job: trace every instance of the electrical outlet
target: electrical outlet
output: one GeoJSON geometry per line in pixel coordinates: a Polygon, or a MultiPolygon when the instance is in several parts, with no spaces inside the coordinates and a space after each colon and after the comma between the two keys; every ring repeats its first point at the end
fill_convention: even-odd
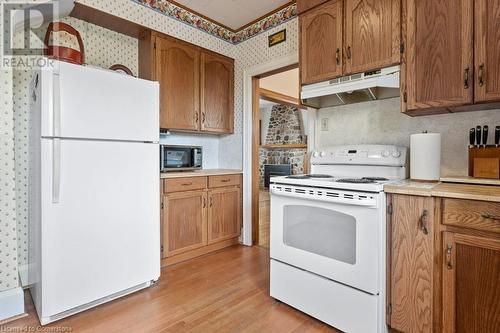
{"type": "Polygon", "coordinates": [[[328,131],[329,129],[329,120],[328,118],[324,118],[322,119],[321,120],[321,131],[328,131]]]}

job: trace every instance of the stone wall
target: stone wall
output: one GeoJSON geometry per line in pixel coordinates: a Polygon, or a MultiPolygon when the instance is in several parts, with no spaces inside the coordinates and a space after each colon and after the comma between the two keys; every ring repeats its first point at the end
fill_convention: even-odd
{"type": "MultiPolygon", "coordinates": [[[[266,140],[261,144],[278,144],[282,145],[289,144],[299,144],[306,143],[306,138],[301,114],[298,108],[282,105],[277,105],[272,108],[266,140]]],[[[260,187],[264,187],[264,166],[267,164],[292,164],[292,174],[300,174],[304,172],[304,160],[306,153],[306,149],[269,149],[261,148],[259,154],[260,187]]]]}

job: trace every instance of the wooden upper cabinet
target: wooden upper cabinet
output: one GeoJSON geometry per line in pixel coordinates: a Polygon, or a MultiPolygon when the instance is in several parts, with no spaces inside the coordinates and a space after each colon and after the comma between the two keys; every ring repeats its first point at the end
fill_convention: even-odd
{"type": "Polygon", "coordinates": [[[433,332],[433,273],[434,219],[434,198],[400,195],[392,195],[390,199],[392,204],[393,210],[390,220],[388,234],[389,243],[388,278],[388,295],[387,299],[392,312],[388,318],[388,323],[392,328],[402,332],[433,332]]]}
{"type": "Polygon", "coordinates": [[[300,23],[300,59],[301,83],[306,84],[323,81],[342,75],[342,44],[343,36],[342,32],[343,28],[342,11],[343,13],[342,1],[334,1],[332,0],[317,7],[307,12],[299,17],[300,23]]]}
{"type": "Polygon", "coordinates": [[[466,332],[495,333],[499,332],[500,324],[500,239],[496,238],[477,237],[458,233],[444,232],[443,239],[442,257],[443,297],[443,332],[466,332]]]}
{"type": "Polygon", "coordinates": [[[475,69],[476,73],[475,80],[475,102],[500,101],[500,0],[475,0],[475,69]]]}
{"type": "Polygon", "coordinates": [[[301,14],[319,5],[328,1],[330,0],[297,0],[297,13],[300,14],[301,14]]]}
{"type": "Polygon", "coordinates": [[[473,98],[473,0],[429,0],[411,1],[403,1],[404,6],[403,13],[403,34],[405,49],[402,72],[402,93],[403,111],[430,108],[442,108],[472,104],[473,98]]]}
{"type": "Polygon", "coordinates": [[[356,73],[386,67],[400,62],[400,0],[345,0],[345,30],[344,34],[345,38],[345,69],[344,74],[356,73]]]}
{"type": "Polygon", "coordinates": [[[206,191],[188,191],[168,194],[164,197],[163,224],[163,256],[168,257],[205,246],[207,243],[207,224],[206,220],[207,206],[207,196],[206,191]]]}
{"type": "Polygon", "coordinates": [[[160,84],[160,127],[168,129],[187,130],[194,131],[199,130],[199,79],[200,51],[196,48],[189,45],[166,38],[156,37],[156,79],[160,84]]]}
{"type": "Polygon", "coordinates": [[[206,132],[227,133],[233,133],[234,123],[234,91],[234,60],[212,53],[202,52],[201,59],[201,130],[206,132]]]}
{"type": "Polygon", "coordinates": [[[208,244],[240,236],[241,220],[241,213],[240,209],[241,203],[240,195],[241,191],[239,187],[229,187],[227,188],[215,189],[209,191],[208,233],[208,244]]]}

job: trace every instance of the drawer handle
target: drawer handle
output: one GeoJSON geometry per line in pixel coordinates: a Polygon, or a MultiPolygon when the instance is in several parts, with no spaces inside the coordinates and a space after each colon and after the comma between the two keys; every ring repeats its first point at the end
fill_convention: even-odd
{"type": "Polygon", "coordinates": [[[497,221],[500,221],[500,216],[497,216],[493,214],[489,213],[482,213],[481,215],[483,218],[497,221]]]}
{"type": "Polygon", "coordinates": [[[226,183],[230,182],[232,180],[228,179],[224,179],[222,180],[221,181],[221,182],[226,183]]]}
{"type": "Polygon", "coordinates": [[[206,208],[206,199],[207,198],[203,197],[203,208],[206,208]]]}
{"type": "Polygon", "coordinates": [[[185,186],[189,186],[193,185],[192,181],[191,183],[183,183],[180,185],[185,186]]]}
{"type": "Polygon", "coordinates": [[[446,265],[449,270],[453,269],[452,260],[452,245],[448,244],[446,250],[446,265]]]}
{"type": "Polygon", "coordinates": [[[429,216],[428,210],[424,210],[421,216],[419,223],[420,224],[420,228],[425,235],[429,234],[428,233],[428,214],[429,216]]]}

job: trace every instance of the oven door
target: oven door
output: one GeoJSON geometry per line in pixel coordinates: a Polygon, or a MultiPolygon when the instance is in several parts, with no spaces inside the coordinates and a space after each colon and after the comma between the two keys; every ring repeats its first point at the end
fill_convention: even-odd
{"type": "Polygon", "coordinates": [[[383,193],[366,193],[271,184],[271,233],[270,252],[271,258],[282,262],[372,294],[379,294],[380,271],[384,254],[384,223],[383,218],[385,197],[383,193]]]}

